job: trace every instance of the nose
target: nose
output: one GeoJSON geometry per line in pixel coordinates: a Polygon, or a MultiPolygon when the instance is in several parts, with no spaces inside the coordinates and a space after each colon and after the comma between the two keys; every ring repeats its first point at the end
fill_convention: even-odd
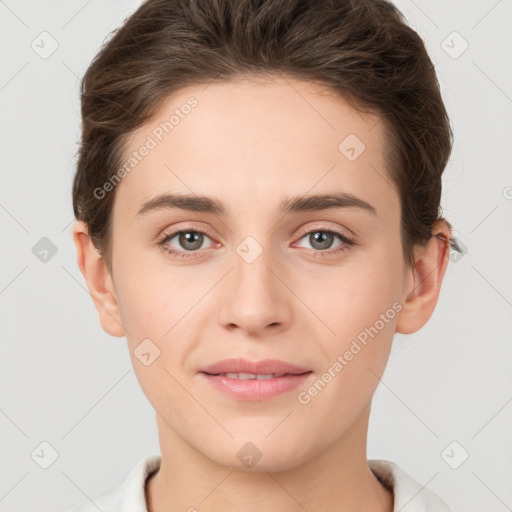
{"type": "Polygon", "coordinates": [[[258,337],[266,334],[271,331],[275,333],[284,329],[290,324],[292,317],[292,304],[293,294],[286,286],[286,280],[272,255],[270,250],[264,249],[262,253],[253,261],[244,254],[235,252],[232,259],[234,268],[227,275],[220,292],[221,296],[220,319],[221,324],[229,330],[240,329],[248,335],[258,337]]]}

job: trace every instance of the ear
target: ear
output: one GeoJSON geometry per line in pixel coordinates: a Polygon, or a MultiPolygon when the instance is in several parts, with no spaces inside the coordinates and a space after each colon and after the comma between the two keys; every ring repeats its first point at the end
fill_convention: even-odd
{"type": "Polygon", "coordinates": [[[122,324],[120,312],[111,275],[102,257],[90,238],[88,232],[88,226],[82,221],[76,221],[73,226],[73,238],[76,250],[78,265],[86,281],[89,291],[99,315],[101,325],[104,331],[115,337],[121,337],[125,335],[125,330],[122,324]]]}
{"type": "Polygon", "coordinates": [[[412,268],[405,270],[408,274],[402,300],[403,309],[399,313],[396,326],[396,331],[405,334],[414,333],[424,326],[431,316],[437,303],[443,278],[449,261],[450,235],[450,228],[444,220],[436,221],[432,232],[434,236],[423,246],[415,246],[415,262],[412,268]]]}

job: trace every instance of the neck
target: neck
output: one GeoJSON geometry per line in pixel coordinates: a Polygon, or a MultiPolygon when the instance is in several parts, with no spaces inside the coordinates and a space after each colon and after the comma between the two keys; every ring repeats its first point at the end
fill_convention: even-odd
{"type": "Polygon", "coordinates": [[[263,509],[272,512],[301,512],[305,510],[351,512],[393,512],[393,492],[383,486],[368,467],[366,456],[366,440],[369,412],[369,406],[351,429],[334,443],[297,466],[284,470],[256,472],[239,470],[217,464],[190,446],[157,415],[157,421],[162,455],[160,469],[148,479],[146,487],[146,499],[148,512],[166,512],[178,510],[208,512],[259,512],[263,509]]]}

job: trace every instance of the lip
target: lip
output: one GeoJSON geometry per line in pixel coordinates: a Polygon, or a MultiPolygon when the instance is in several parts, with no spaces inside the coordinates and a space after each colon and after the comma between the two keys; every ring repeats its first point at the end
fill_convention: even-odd
{"type": "Polygon", "coordinates": [[[214,388],[235,399],[249,401],[258,401],[267,400],[296,388],[312,375],[313,371],[283,361],[270,359],[253,362],[241,358],[223,360],[203,368],[199,373],[214,388]],[[249,379],[245,380],[228,377],[222,373],[244,373],[263,374],[284,373],[285,375],[268,379],[249,379]]]}
{"type": "Polygon", "coordinates": [[[199,374],[213,387],[234,399],[248,401],[258,401],[269,400],[274,397],[296,388],[312,375],[312,372],[301,374],[290,374],[280,377],[262,380],[243,380],[231,378],[221,375],[214,375],[203,373],[199,374]]]}
{"type": "Polygon", "coordinates": [[[312,371],[309,369],[300,367],[296,365],[279,360],[273,359],[267,359],[259,361],[251,361],[241,358],[231,358],[214,363],[201,369],[200,373],[212,374],[229,373],[246,373],[263,374],[284,373],[292,375],[297,375],[312,371]]]}

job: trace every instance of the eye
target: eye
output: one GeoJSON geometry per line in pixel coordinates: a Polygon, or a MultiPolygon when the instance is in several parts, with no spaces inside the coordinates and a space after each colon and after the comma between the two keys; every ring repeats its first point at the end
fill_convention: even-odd
{"type": "Polygon", "coordinates": [[[210,238],[205,232],[197,229],[182,230],[176,231],[170,234],[165,234],[164,238],[160,240],[157,244],[162,250],[180,258],[185,258],[196,257],[204,242],[205,237],[210,238]],[[168,244],[176,237],[176,242],[182,249],[168,244]]]}
{"type": "Polygon", "coordinates": [[[302,236],[300,240],[305,239],[309,242],[315,256],[319,253],[324,252],[331,254],[347,250],[349,246],[353,245],[356,243],[338,231],[317,228],[309,231],[302,236]],[[331,250],[330,248],[337,237],[342,242],[338,246],[331,250]]]}
{"type": "MultiPolygon", "coordinates": [[[[207,233],[198,229],[182,229],[169,234],[164,234],[164,237],[156,243],[162,250],[178,258],[193,258],[198,256],[201,251],[205,238],[211,239],[207,233]],[[174,238],[178,247],[170,245],[174,238]]],[[[314,256],[324,256],[322,253],[329,255],[347,250],[349,246],[355,245],[355,242],[343,234],[339,232],[332,230],[318,228],[309,231],[302,235],[299,240],[306,239],[310,244],[310,248],[314,256]],[[330,248],[337,237],[341,243],[333,249],[330,248]]],[[[296,247],[297,241],[294,245],[296,247]]]]}

